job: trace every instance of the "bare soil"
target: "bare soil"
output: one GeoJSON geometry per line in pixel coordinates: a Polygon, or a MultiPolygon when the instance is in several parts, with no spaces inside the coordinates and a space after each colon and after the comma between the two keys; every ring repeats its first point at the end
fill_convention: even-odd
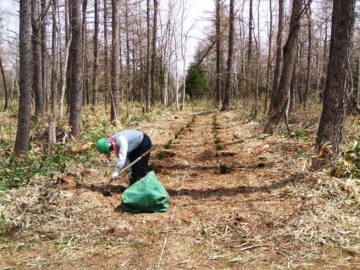
{"type": "MultiPolygon", "coordinates": [[[[308,171],[313,139],[276,135],[267,137],[262,135],[263,126],[258,121],[248,121],[235,111],[215,113],[184,113],[160,118],[152,123],[141,123],[139,127],[150,136],[155,147],[150,159],[157,177],[170,195],[170,209],[164,213],[148,213],[134,214],[121,211],[121,186],[127,186],[127,177],[112,183],[110,189],[112,196],[106,196],[94,189],[59,184],[55,186],[42,181],[17,190],[9,191],[1,197],[5,217],[7,234],[1,246],[0,269],[360,269],[360,225],[357,182],[331,177],[327,171],[312,172],[308,171]]],[[[98,186],[108,180],[104,172],[111,173],[115,160],[110,162],[99,156],[91,169],[73,166],[73,171],[81,174],[79,182],[98,186]]]]}

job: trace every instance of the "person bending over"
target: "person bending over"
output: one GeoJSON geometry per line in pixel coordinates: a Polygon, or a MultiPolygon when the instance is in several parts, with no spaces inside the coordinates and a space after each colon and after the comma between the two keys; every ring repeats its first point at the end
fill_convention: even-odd
{"type": "MultiPolygon", "coordinates": [[[[111,136],[106,138],[102,138],[97,141],[96,146],[97,149],[100,153],[105,154],[110,158],[112,152],[114,152],[117,158],[116,165],[112,174],[112,180],[117,180],[119,177],[119,173],[122,168],[127,165],[131,163],[139,157],[141,156],[152,147],[152,143],[150,137],[146,134],[138,130],[123,130],[111,136]]],[[[148,169],[148,165],[150,157],[150,153],[146,155],[135,164],[131,167],[130,180],[130,185],[134,184],[137,181],[147,175],[148,169]]]]}

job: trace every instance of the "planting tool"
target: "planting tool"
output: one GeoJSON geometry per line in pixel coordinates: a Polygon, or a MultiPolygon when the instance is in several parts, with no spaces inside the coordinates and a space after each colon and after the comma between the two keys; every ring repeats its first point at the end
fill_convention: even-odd
{"type": "MultiPolygon", "coordinates": [[[[119,173],[119,176],[125,172],[131,167],[141,160],[144,156],[148,155],[152,150],[154,148],[151,148],[148,150],[140,156],[135,160],[128,165],[123,168],[119,173]]],[[[104,187],[108,187],[113,180],[111,177],[110,180],[106,183],[104,187]]]]}

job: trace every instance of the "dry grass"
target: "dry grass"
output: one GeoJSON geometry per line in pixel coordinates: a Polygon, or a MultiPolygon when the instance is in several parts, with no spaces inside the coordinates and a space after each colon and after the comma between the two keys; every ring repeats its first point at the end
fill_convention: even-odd
{"type": "MultiPolygon", "coordinates": [[[[171,196],[171,207],[166,213],[146,214],[134,214],[117,211],[121,200],[121,192],[115,185],[127,185],[126,178],[113,183],[112,196],[104,196],[99,192],[85,188],[65,190],[63,185],[51,183],[45,179],[34,179],[29,186],[1,194],[0,211],[6,222],[0,229],[6,234],[1,245],[0,269],[229,269],[355,269],[360,266],[360,253],[359,181],[355,179],[340,179],[330,176],[326,171],[310,172],[308,166],[311,149],[301,147],[305,145],[311,146],[315,140],[313,135],[303,139],[294,137],[282,136],[281,130],[274,136],[262,136],[262,124],[255,121],[247,122],[236,109],[230,112],[194,113],[185,111],[177,114],[164,113],[155,117],[149,122],[140,122],[135,126],[150,135],[155,145],[151,158],[157,176],[171,196]],[[231,169],[230,173],[220,174],[221,163],[231,169]],[[182,127],[183,131],[175,140],[175,135],[182,127]],[[212,129],[215,116],[218,128],[212,129]],[[162,148],[171,139],[169,149],[162,148]],[[215,141],[223,149],[217,150],[215,141]]],[[[112,170],[113,162],[107,163],[102,157],[97,156],[91,169],[74,164],[70,171],[81,174],[81,182],[97,185],[105,182],[104,172],[112,170]]],[[[302,120],[297,120],[290,124],[293,129],[301,126],[312,131],[317,115],[310,117],[308,112],[302,120]]]]}

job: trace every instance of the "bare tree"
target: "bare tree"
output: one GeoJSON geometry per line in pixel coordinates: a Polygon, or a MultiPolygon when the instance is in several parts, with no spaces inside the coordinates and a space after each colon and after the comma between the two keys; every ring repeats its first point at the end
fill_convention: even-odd
{"type": "Polygon", "coordinates": [[[118,32],[119,4],[119,0],[112,0],[112,36],[111,59],[111,116],[110,120],[115,126],[117,125],[119,108],[119,80],[118,76],[119,56],[119,37],[118,32]]]}
{"type": "Polygon", "coordinates": [[[97,99],[98,95],[97,96],[98,90],[98,66],[99,68],[98,59],[98,46],[99,40],[98,42],[99,34],[99,0],[94,0],[94,33],[93,40],[94,46],[93,50],[94,58],[93,66],[92,87],[93,91],[92,92],[92,105],[94,110],[95,108],[97,103],[97,99]]]}
{"type": "Polygon", "coordinates": [[[264,115],[267,111],[268,97],[270,89],[270,78],[271,66],[272,50],[273,22],[273,15],[272,0],[269,0],[269,13],[270,11],[269,18],[269,28],[268,47],[267,65],[266,74],[266,87],[264,105],[264,115]]]}
{"type": "MultiPolygon", "coordinates": [[[[174,17],[177,11],[176,8],[176,1],[172,0],[168,4],[168,13],[166,19],[166,26],[163,34],[159,34],[162,36],[162,47],[164,62],[163,67],[164,77],[163,98],[163,102],[164,106],[168,105],[169,100],[171,76],[172,60],[174,54],[173,45],[176,41],[175,36],[176,27],[177,27],[175,22],[174,17]]],[[[177,109],[179,108],[178,99],[176,98],[177,109]]],[[[183,30],[183,25],[181,25],[181,33],[183,30]]],[[[178,81],[176,74],[174,80],[178,81]]],[[[175,74],[177,71],[177,66],[175,69],[175,74]]],[[[177,97],[178,91],[175,92],[177,97]]],[[[181,1],[181,5],[184,3],[181,1]]],[[[183,13],[180,15],[183,16],[183,13]]],[[[183,46],[180,47],[183,49],[183,46]]]]}
{"type": "Polygon", "coordinates": [[[156,68],[156,54],[157,48],[156,44],[157,38],[157,22],[158,4],[158,0],[154,0],[153,23],[153,27],[152,32],[153,30],[152,43],[151,63],[151,104],[154,105],[156,96],[155,97],[156,90],[155,92],[156,68]]]}
{"type": "Polygon", "coordinates": [[[277,47],[276,52],[275,68],[274,72],[272,89],[271,98],[270,104],[275,102],[276,98],[277,98],[278,88],[280,77],[281,72],[282,56],[282,41],[284,22],[284,0],[279,0],[278,22],[277,37],[276,43],[277,47]]]}
{"type": "Polygon", "coordinates": [[[230,108],[230,94],[232,67],[233,48],[234,40],[234,0],[230,0],[229,22],[229,34],[228,49],[227,70],[226,76],[225,95],[222,106],[221,110],[224,111],[228,111],[230,108]]]}
{"type": "Polygon", "coordinates": [[[52,0],[52,20],[53,18],[52,27],[52,60],[51,81],[51,111],[49,115],[49,130],[48,149],[48,153],[50,153],[54,144],[56,143],[56,126],[57,104],[58,83],[57,79],[58,77],[57,53],[57,21],[56,17],[57,13],[57,0],[52,0]]]}
{"type": "Polygon", "coordinates": [[[146,75],[145,82],[146,86],[145,95],[145,111],[148,112],[149,112],[151,92],[150,85],[150,50],[151,46],[150,39],[150,0],[147,0],[147,20],[146,18],[147,26],[147,47],[146,66],[146,75]]]}
{"type": "MultiPolygon", "coordinates": [[[[108,32],[107,21],[108,17],[107,0],[103,0],[104,2],[104,6],[103,4],[104,10],[103,8],[104,18],[104,72],[105,70],[104,79],[104,85],[106,90],[106,94],[110,93],[110,98],[111,104],[113,101],[111,97],[111,89],[109,92],[110,87],[109,86],[109,75],[108,77],[109,69],[109,61],[108,42],[108,32]]],[[[109,95],[105,95],[105,101],[107,101],[107,96],[109,95]]],[[[105,102],[105,107],[107,104],[107,102],[105,102]]]]}
{"type": "Polygon", "coordinates": [[[311,13],[311,9],[310,6],[307,12],[306,12],[308,20],[308,42],[307,61],[306,81],[305,91],[303,99],[303,107],[306,108],[307,104],[309,91],[310,85],[310,75],[312,59],[312,32],[311,13]]]}
{"type": "Polygon", "coordinates": [[[80,135],[81,128],[82,106],[83,89],[82,88],[82,59],[83,61],[82,52],[82,38],[81,5],[81,1],[72,1],[69,6],[69,15],[71,30],[71,37],[69,56],[69,69],[70,69],[68,90],[70,95],[69,105],[70,113],[69,120],[69,124],[71,128],[71,135],[76,138],[80,135]]]}
{"type": "Polygon", "coordinates": [[[293,2],[291,18],[290,21],[289,36],[284,48],[284,62],[281,76],[277,93],[276,98],[272,100],[268,114],[267,119],[266,125],[264,131],[265,134],[273,134],[285,110],[289,100],[289,91],[295,60],[296,48],[298,41],[298,35],[300,27],[300,19],[302,11],[302,0],[294,0],[293,2]]]}
{"type": "Polygon", "coordinates": [[[41,25],[40,23],[41,33],[41,68],[42,76],[41,74],[42,83],[41,81],[42,93],[42,97],[44,105],[44,110],[47,111],[48,109],[48,91],[46,90],[50,87],[47,87],[47,77],[48,63],[47,54],[48,56],[47,47],[47,29],[46,16],[50,5],[49,3],[48,5],[46,0],[41,0],[41,25]]]}
{"type": "Polygon", "coordinates": [[[88,58],[88,47],[87,36],[88,38],[87,29],[87,8],[88,0],[82,0],[82,49],[83,55],[82,53],[83,58],[82,65],[82,78],[83,100],[83,104],[89,105],[90,103],[90,99],[89,78],[90,74],[89,73],[89,68],[87,62],[88,58]]]}
{"type": "Polygon", "coordinates": [[[216,26],[216,35],[215,39],[216,41],[216,81],[215,85],[216,99],[217,104],[220,104],[222,98],[221,79],[221,37],[222,39],[221,32],[221,0],[216,0],[216,18],[215,22],[216,26]]]}
{"type": "Polygon", "coordinates": [[[33,87],[35,95],[35,117],[37,117],[44,112],[43,94],[42,87],[42,72],[41,67],[42,69],[41,52],[41,22],[39,14],[39,10],[38,0],[31,0],[31,12],[32,34],[32,45],[33,57],[32,61],[33,67],[33,87]]]}
{"type": "MultiPolygon", "coordinates": [[[[260,107],[261,92],[259,91],[260,81],[260,68],[261,48],[260,27],[260,9],[258,8],[257,17],[257,29],[258,29],[256,38],[254,38],[255,42],[256,54],[255,52],[256,57],[255,82],[254,93],[255,93],[252,111],[252,115],[253,117],[257,117],[258,111],[260,107]]],[[[258,0],[258,6],[259,8],[260,4],[260,0],[258,0]]],[[[254,33],[254,37],[255,35],[255,31],[253,31],[254,33]]]]}
{"type": "MultiPolygon", "coordinates": [[[[68,100],[68,93],[67,88],[69,84],[70,76],[69,56],[70,46],[70,40],[71,40],[68,21],[68,7],[69,3],[67,0],[64,4],[65,14],[64,32],[65,32],[64,36],[65,42],[65,59],[63,59],[62,55],[59,51],[60,72],[61,82],[60,80],[61,90],[60,99],[59,110],[59,114],[60,118],[62,118],[64,114],[64,104],[65,96],[68,100]]],[[[59,31],[59,40],[61,40],[61,31],[59,31]]],[[[58,18],[61,17],[60,16],[58,11],[58,18]]],[[[60,25],[60,20],[58,19],[59,23],[60,25]]]]}
{"type": "MultiPolygon", "coordinates": [[[[249,12],[248,33],[248,46],[247,51],[246,70],[246,87],[245,91],[250,95],[251,95],[252,89],[252,73],[253,75],[252,68],[252,60],[253,48],[252,50],[253,44],[253,31],[254,33],[253,26],[253,0],[249,0],[249,12]]],[[[254,100],[256,101],[256,96],[254,96],[254,100]]]]}
{"type": "Polygon", "coordinates": [[[327,77],[324,95],[322,112],[315,146],[318,153],[328,144],[331,150],[328,155],[320,155],[312,161],[312,168],[317,170],[329,162],[335,164],[342,138],[342,133],[344,124],[348,92],[346,84],[350,69],[349,63],[352,44],[352,40],[356,13],[355,12],[355,0],[341,1],[343,0],[333,0],[333,7],[331,35],[330,45],[329,62],[327,70],[327,77]]]}
{"type": "Polygon", "coordinates": [[[131,32],[130,25],[130,18],[129,20],[130,13],[129,2],[130,1],[126,0],[124,4],[125,4],[124,24],[125,24],[125,37],[126,55],[125,59],[126,63],[126,81],[125,86],[126,84],[126,89],[123,90],[123,92],[129,93],[131,89],[131,62],[131,51],[135,51],[130,49],[131,45],[130,44],[130,30],[131,32]]]}
{"type": "Polygon", "coordinates": [[[318,90],[318,95],[319,101],[323,101],[323,94],[325,87],[328,62],[327,61],[329,52],[328,37],[328,32],[330,21],[330,14],[329,10],[331,9],[332,0],[321,1],[321,5],[322,10],[320,14],[325,17],[324,18],[323,27],[324,28],[323,33],[324,33],[323,42],[323,57],[322,66],[319,78],[320,78],[320,82],[318,90]]]}
{"type": "Polygon", "coordinates": [[[0,68],[2,76],[4,86],[5,98],[4,110],[5,112],[8,108],[8,94],[6,80],[4,71],[1,56],[0,58],[0,68]]]}
{"type": "Polygon", "coordinates": [[[31,32],[31,2],[27,0],[20,0],[20,31],[19,35],[20,43],[20,93],[19,100],[18,123],[14,150],[16,155],[19,156],[23,151],[28,151],[30,146],[29,142],[30,138],[31,110],[32,70],[31,65],[32,67],[31,32]]]}

